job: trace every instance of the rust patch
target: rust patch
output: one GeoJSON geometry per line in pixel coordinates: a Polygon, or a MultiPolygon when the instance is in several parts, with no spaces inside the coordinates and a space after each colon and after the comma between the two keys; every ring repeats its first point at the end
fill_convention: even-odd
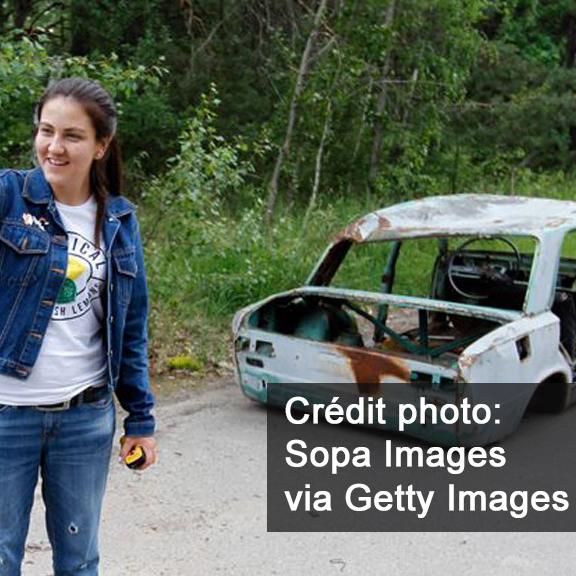
{"type": "Polygon", "coordinates": [[[378,228],[380,229],[385,228],[389,228],[392,226],[391,225],[390,221],[386,218],[380,215],[378,215],[378,228]]]}
{"type": "Polygon", "coordinates": [[[363,395],[373,395],[379,393],[380,383],[381,379],[387,376],[391,376],[405,382],[410,382],[410,368],[402,361],[383,354],[362,349],[354,348],[343,346],[337,346],[337,348],[346,358],[353,373],[358,386],[359,393],[363,395]]]}
{"type": "MultiPolygon", "coordinates": [[[[363,217],[349,225],[341,232],[336,237],[337,240],[348,239],[356,243],[362,243],[365,239],[365,235],[362,231],[362,227],[371,220],[373,219],[374,214],[370,214],[363,217]]],[[[377,230],[390,229],[391,227],[391,222],[386,218],[378,214],[375,214],[377,220],[377,230]]],[[[370,235],[374,234],[374,230],[371,230],[370,235]]]]}
{"type": "Polygon", "coordinates": [[[343,231],[338,234],[335,239],[337,241],[346,240],[350,240],[356,243],[359,243],[363,241],[363,238],[357,221],[346,227],[343,231]]]}

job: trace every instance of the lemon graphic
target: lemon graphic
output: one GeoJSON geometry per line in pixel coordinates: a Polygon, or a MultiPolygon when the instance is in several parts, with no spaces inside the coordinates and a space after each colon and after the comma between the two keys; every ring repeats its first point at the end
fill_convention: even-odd
{"type": "Polygon", "coordinates": [[[66,274],[66,278],[61,288],[57,298],[57,303],[62,304],[66,304],[74,301],[77,291],[75,280],[79,278],[87,269],[87,265],[75,256],[69,256],[66,274]]]}
{"type": "Polygon", "coordinates": [[[67,278],[72,280],[76,280],[87,268],[84,262],[74,256],[70,256],[68,260],[67,270],[66,274],[67,278]]]}

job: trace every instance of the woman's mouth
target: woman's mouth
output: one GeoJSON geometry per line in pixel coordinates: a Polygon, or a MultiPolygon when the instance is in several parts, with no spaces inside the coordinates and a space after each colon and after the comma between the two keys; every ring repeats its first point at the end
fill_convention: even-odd
{"type": "Polygon", "coordinates": [[[46,160],[49,165],[57,167],[62,167],[67,165],[69,163],[66,161],[61,159],[47,158],[46,160]]]}

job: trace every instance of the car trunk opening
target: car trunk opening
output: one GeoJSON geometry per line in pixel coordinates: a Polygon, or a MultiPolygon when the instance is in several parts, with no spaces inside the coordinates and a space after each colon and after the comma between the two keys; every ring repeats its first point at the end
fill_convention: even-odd
{"type": "Polygon", "coordinates": [[[453,387],[458,377],[458,358],[465,348],[495,328],[518,317],[520,313],[423,299],[319,287],[306,287],[272,299],[247,314],[236,340],[237,360],[251,375],[280,381],[333,382],[357,382],[361,394],[374,393],[374,385],[386,382],[406,382],[425,387],[453,387]]]}

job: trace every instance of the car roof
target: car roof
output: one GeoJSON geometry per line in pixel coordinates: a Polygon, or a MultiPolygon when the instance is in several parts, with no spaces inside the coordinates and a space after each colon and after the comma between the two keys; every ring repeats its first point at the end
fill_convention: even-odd
{"type": "Polygon", "coordinates": [[[542,198],[538,198],[476,194],[456,194],[448,196],[435,196],[398,204],[368,214],[351,224],[338,235],[338,240],[350,240],[354,242],[366,242],[428,236],[473,235],[527,235],[539,237],[554,233],[563,232],[576,228],[576,202],[542,198]]]}

